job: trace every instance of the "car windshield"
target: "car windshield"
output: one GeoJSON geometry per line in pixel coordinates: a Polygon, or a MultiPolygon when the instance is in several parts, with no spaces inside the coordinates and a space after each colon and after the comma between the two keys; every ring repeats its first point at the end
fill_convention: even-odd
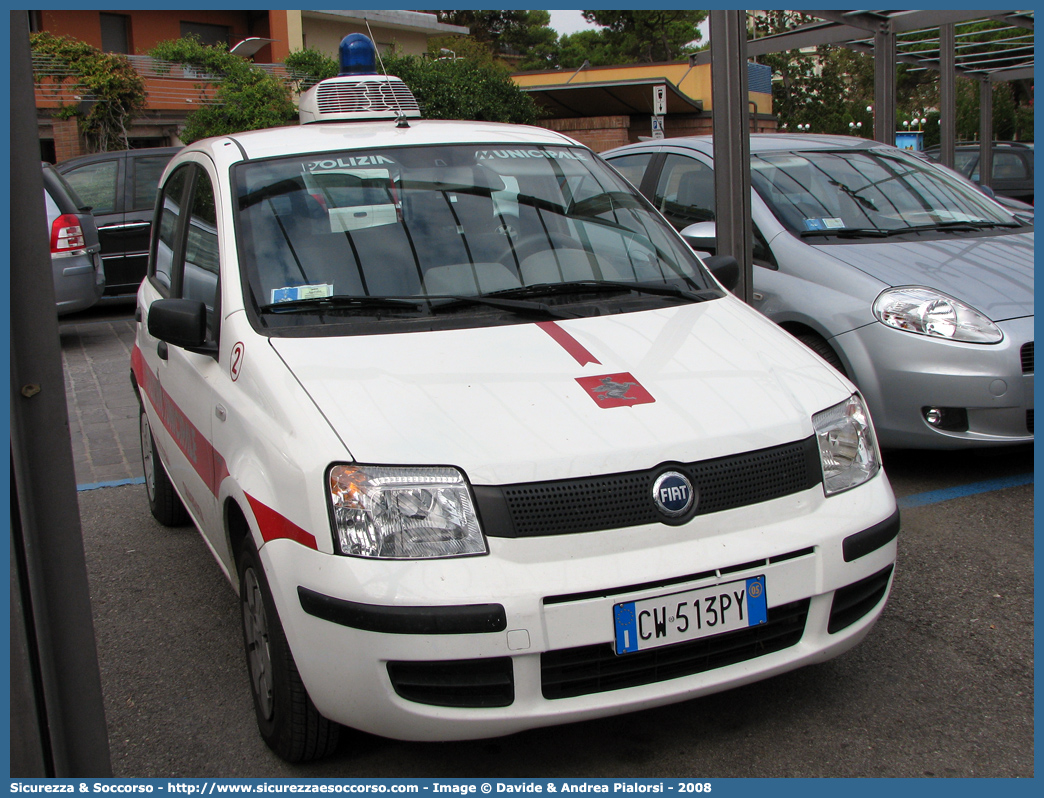
{"type": "MultiPolygon", "coordinates": [[[[244,163],[236,167],[237,237],[243,272],[255,308],[261,315],[282,316],[322,312],[337,315],[430,313],[453,298],[541,296],[557,306],[572,301],[564,286],[599,295],[610,282],[626,294],[633,285],[653,301],[664,303],[665,287],[691,297],[720,291],[690,250],[629,186],[587,150],[569,147],[458,145],[336,152],[244,163]]],[[[457,305],[487,312],[518,310],[512,305],[457,301],[457,305]]]]}
{"type": "Polygon", "coordinates": [[[972,187],[913,157],[892,149],[856,149],[840,151],[812,151],[757,155],[751,159],[751,184],[786,227],[799,235],[844,235],[855,231],[891,235],[918,230],[946,229],[961,226],[982,227],[1019,226],[1015,219],[972,187]]]}

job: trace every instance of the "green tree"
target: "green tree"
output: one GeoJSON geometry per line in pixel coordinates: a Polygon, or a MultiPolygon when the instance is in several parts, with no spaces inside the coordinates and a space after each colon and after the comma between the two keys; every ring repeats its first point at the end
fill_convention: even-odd
{"type": "Polygon", "coordinates": [[[469,27],[470,34],[466,37],[453,37],[457,44],[440,42],[440,46],[453,50],[461,57],[464,46],[460,44],[460,39],[470,40],[486,48],[492,55],[510,59],[515,70],[527,70],[551,68],[557,65],[556,58],[558,35],[550,26],[550,13],[545,10],[514,10],[492,11],[470,10],[448,10],[436,12],[440,22],[469,27]]]}
{"type": "Polygon", "coordinates": [[[158,43],[149,53],[152,57],[193,67],[201,73],[200,84],[201,106],[189,114],[180,138],[188,144],[202,138],[250,130],[281,126],[296,122],[296,108],[291,97],[291,87],[281,79],[255,66],[247,60],[228,52],[227,47],[204,45],[196,38],[190,37],[158,43]],[[207,99],[203,89],[209,86],[215,88],[213,101],[207,99]]]}
{"type": "Polygon", "coordinates": [[[81,41],[47,32],[31,33],[30,44],[34,56],[43,56],[36,62],[50,64],[34,77],[48,86],[47,76],[57,70],[67,73],[67,77],[52,80],[49,84],[55,92],[72,89],[86,98],[91,98],[87,102],[60,106],[57,116],[63,119],[77,117],[79,131],[84,137],[89,152],[101,152],[128,148],[127,129],[130,120],[144,110],[146,104],[145,83],[125,56],[101,51],[81,41]]]}
{"type": "Polygon", "coordinates": [[[585,20],[603,27],[601,32],[610,48],[616,53],[617,63],[642,63],[675,61],[696,50],[694,43],[699,41],[702,37],[698,27],[706,18],[708,12],[701,10],[666,9],[641,11],[631,10],[586,10],[582,12],[585,20]]]}
{"type": "Polygon", "coordinates": [[[384,63],[389,74],[398,75],[409,87],[422,107],[424,118],[503,122],[533,124],[537,117],[536,107],[531,97],[514,83],[506,69],[494,66],[485,66],[470,59],[436,60],[408,56],[385,58],[384,63]]]}
{"type": "MultiPolygon", "coordinates": [[[[537,118],[536,107],[531,97],[514,84],[507,69],[493,61],[488,49],[482,49],[478,57],[436,58],[421,58],[393,54],[382,58],[386,72],[401,78],[417,98],[425,118],[505,122],[532,124],[537,118]]],[[[302,86],[337,74],[338,67],[333,59],[315,51],[297,51],[284,61],[302,86]]]]}

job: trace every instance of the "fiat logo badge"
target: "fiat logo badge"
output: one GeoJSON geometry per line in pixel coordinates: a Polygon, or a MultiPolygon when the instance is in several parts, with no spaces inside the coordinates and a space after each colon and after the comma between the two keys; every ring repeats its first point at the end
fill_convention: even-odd
{"type": "Polygon", "coordinates": [[[677,471],[666,471],[658,476],[653,485],[653,499],[658,511],[671,518],[677,518],[686,514],[693,508],[697,499],[697,492],[689,478],[685,475],[677,471]]]}

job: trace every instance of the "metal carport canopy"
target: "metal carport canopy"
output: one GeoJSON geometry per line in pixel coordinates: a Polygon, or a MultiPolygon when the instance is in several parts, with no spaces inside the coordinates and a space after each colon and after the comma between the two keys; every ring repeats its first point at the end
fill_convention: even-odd
{"type": "MultiPolygon", "coordinates": [[[[745,125],[734,124],[739,112],[737,97],[746,98],[746,64],[748,57],[823,45],[835,45],[873,54],[875,61],[875,140],[894,145],[896,118],[895,79],[897,62],[940,72],[941,162],[953,167],[955,140],[955,79],[958,74],[980,82],[980,173],[983,184],[989,185],[992,172],[992,83],[1034,77],[1034,10],[805,10],[799,12],[820,20],[782,33],[749,40],[739,32],[746,30],[744,11],[710,11],[711,47],[692,58],[692,63],[711,63],[714,104],[715,198],[718,209],[741,209],[749,205],[749,132],[745,125]],[[988,20],[997,23],[991,30],[974,31],[958,29],[988,20]],[[936,29],[935,37],[923,34],[936,29]],[[990,38],[1002,32],[1004,39],[990,38]]],[[[752,278],[751,223],[748,213],[720,213],[717,222],[717,253],[737,256],[743,274],[737,294],[749,302],[752,278]]]]}
{"type": "Polygon", "coordinates": [[[552,110],[555,117],[579,117],[652,113],[652,93],[649,88],[655,85],[665,85],[667,89],[667,113],[697,113],[703,110],[703,102],[686,97],[672,82],[662,78],[641,78],[632,80],[611,82],[592,82],[523,88],[526,92],[545,107],[552,110]]]}

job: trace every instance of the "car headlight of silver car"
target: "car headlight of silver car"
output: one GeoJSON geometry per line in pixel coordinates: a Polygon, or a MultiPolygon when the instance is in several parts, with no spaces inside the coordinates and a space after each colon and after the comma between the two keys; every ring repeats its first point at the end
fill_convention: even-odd
{"type": "Polygon", "coordinates": [[[475,511],[470,491],[462,472],[448,467],[397,468],[343,464],[331,466],[328,476],[328,492],[336,551],[344,555],[375,558],[398,559],[438,558],[486,554],[488,550],[475,511]]]}
{"type": "Polygon", "coordinates": [[[843,402],[813,415],[812,419],[819,447],[826,495],[832,495],[855,487],[871,479],[880,470],[880,456],[869,415],[861,398],[855,394],[843,402]]]}
{"type": "Polygon", "coordinates": [[[873,305],[873,313],[883,323],[894,328],[912,333],[964,342],[989,344],[1001,341],[1004,335],[994,322],[978,311],[964,303],[939,291],[925,287],[905,286],[886,290],[879,295],[873,305]]]}

